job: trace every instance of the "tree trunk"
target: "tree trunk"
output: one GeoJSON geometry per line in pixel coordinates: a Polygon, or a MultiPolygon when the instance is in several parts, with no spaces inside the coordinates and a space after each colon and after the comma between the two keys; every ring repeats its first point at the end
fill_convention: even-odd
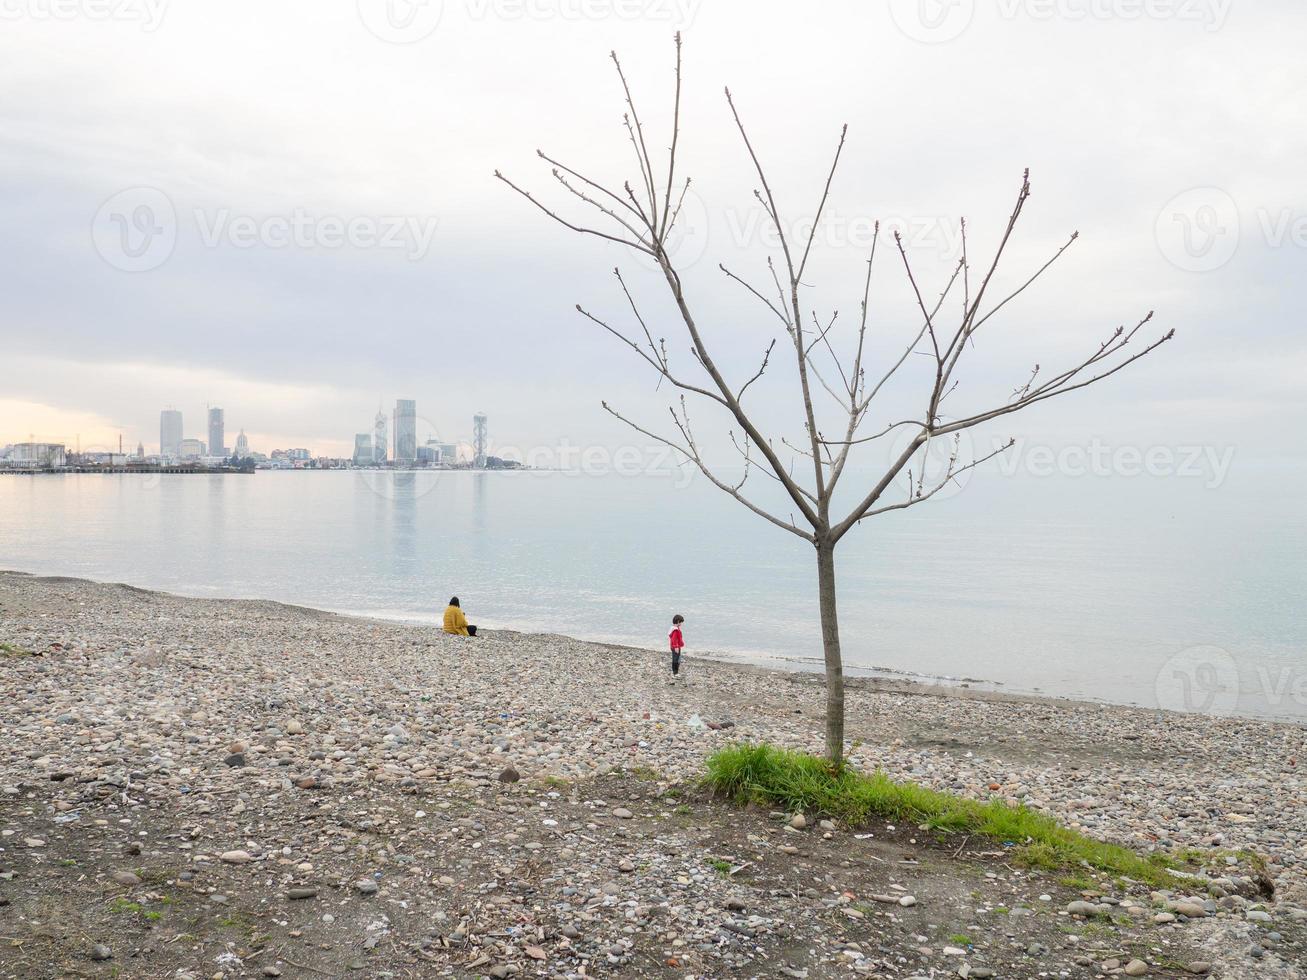
{"type": "Polygon", "coordinates": [[[834,544],[819,539],[816,545],[818,569],[819,603],[827,692],[826,723],[826,748],[829,761],[836,767],[842,766],[844,745],[844,684],[838,622],[834,552],[834,544]]]}

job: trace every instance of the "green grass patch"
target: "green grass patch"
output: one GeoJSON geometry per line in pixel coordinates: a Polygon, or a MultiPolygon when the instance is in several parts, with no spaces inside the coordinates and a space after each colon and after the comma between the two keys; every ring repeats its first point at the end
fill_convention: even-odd
{"type": "Polygon", "coordinates": [[[733,865],[728,861],[720,859],[711,859],[706,862],[712,869],[723,875],[729,875],[733,865]]]}
{"type": "Polygon", "coordinates": [[[36,656],[35,652],[4,642],[0,642],[0,656],[15,657],[29,657],[36,656]]]}
{"type": "Polygon", "coordinates": [[[879,770],[867,776],[847,766],[836,772],[824,759],[763,744],[735,744],[719,751],[707,759],[706,785],[742,803],[756,802],[810,814],[824,814],[856,827],[874,818],[919,824],[930,829],[988,837],[1011,847],[1014,860],[1028,867],[1048,869],[1089,868],[1120,875],[1156,886],[1174,886],[1163,856],[1145,857],[1130,849],[1098,841],[1060,825],[1055,819],[1021,805],[1012,806],[999,799],[983,802],[936,791],[908,782],[897,782],[879,770]]]}

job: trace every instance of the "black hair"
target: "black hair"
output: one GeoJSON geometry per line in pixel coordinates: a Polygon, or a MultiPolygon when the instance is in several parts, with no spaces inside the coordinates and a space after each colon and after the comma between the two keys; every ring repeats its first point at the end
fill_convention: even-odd
{"type": "Polygon", "coordinates": [[[449,605],[455,607],[459,607],[460,605],[459,597],[455,596],[450,599],[449,605]]]}
{"type": "Polygon", "coordinates": [[[678,625],[685,621],[683,615],[677,614],[673,616],[672,621],[673,625],[678,625]]]}

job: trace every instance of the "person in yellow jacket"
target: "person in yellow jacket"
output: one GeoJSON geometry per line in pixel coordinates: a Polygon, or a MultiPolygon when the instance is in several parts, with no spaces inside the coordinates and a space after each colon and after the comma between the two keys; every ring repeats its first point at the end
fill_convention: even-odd
{"type": "Polygon", "coordinates": [[[444,632],[451,635],[476,636],[476,626],[468,623],[466,617],[461,608],[459,599],[455,596],[451,598],[449,604],[444,613],[443,626],[444,632]]]}

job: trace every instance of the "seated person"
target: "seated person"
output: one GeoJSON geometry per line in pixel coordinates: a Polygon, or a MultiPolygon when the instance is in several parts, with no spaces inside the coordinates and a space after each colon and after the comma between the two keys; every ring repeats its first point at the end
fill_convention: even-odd
{"type": "Polygon", "coordinates": [[[460,600],[456,596],[451,598],[449,604],[444,613],[443,626],[444,632],[451,635],[476,636],[477,626],[469,625],[460,605],[460,600]]]}

